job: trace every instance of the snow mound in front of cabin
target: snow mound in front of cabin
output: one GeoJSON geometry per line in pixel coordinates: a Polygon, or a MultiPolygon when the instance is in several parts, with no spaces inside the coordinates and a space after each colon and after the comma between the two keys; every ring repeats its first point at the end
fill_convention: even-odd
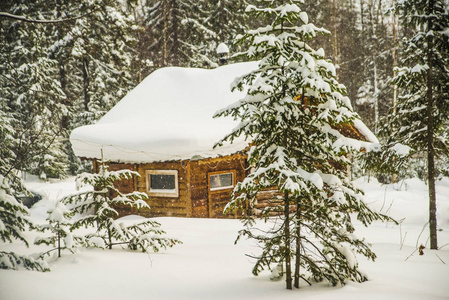
{"type": "Polygon", "coordinates": [[[203,69],[172,67],[162,68],[152,73],[130,92],[109,112],[96,124],[79,127],[72,132],[70,139],[76,155],[81,157],[94,158],[100,158],[102,148],[104,157],[113,161],[130,162],[144,162],[189,159],[196,156],[207,157],[214,157],[232,154],[242,150],[248,145],[248,141],[241,139],[214,149],[212,147],[234,128],[238,123],[230,118],[213,118],[214,112],[242,98],[244,94],[238,91],[231,92],[230,84],[234,81],[235,77],[243,75],[257,68],[257,62],[247,62],[228,65],[213,69],[203,69]]]}

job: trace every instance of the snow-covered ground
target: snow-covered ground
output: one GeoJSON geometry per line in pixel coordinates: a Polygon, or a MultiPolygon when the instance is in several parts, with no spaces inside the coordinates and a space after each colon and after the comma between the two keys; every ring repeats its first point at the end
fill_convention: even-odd
{"type": "MultiPolygon", "coordinates": [[[[237,220],[157,218],[169,235],[182,240],[183,244],[159,253],[134,252],[117,248],[112,250],[82,249],[76,254],[64,253],[62,258],[50,262],[51,272],[43,273],[23,270],[15,271],[0,270],[0,300],[31,299],[35,300],[140,299],[150,300],[169,299],[326,299],[449,299],[449,179],[437,182],[438,220],[438,241],[442,249],[437,251],[428,249],[428,199],[426,185],[417,179],[410,179],[396,185],[380,185],[374,180],[367,182],[366,178],[356,181],[365,190],[367,202],[374,207],[382,210],[398,220],[403,220],[401,226],[377,222],[367,229],[356,222],[356,233],[359,237],[364,236],[373,246],[378,258],[375,263],[359,258],[360,267],[368,274],[370,281],[363,283],[349,283],[341,288],[322,284],[310,287],[305,284],[300,290],[286,291],[284,281],[270,282],[268,271],[257,278],[250,274],[254,262],[244,254],[257,251],[249,240],[233,244],[241,223],[237,220]],[[415,250],[421,244],[425,245],[424,255],[420,256],[415,250]]],[[[33,181],[27,183],[29,188],[43,195],[44,199],[30,209],[32,219],[37,222],[45,221],[47,209],[54,206],[56,199],[75,192],[75,181],[71,178],[62,182],[44,183],[33,181]]],[[[32,245],[29,249],[19,243],[9,244],[0,244],[1,249],[24,254],[44,251],[45,247],[32,245]]],[[[41,233],[30,232],[26,234],[30,243],[41,233]]],[[[123,221],[130,222],[140,217],[128,216],[123,221]]]]}

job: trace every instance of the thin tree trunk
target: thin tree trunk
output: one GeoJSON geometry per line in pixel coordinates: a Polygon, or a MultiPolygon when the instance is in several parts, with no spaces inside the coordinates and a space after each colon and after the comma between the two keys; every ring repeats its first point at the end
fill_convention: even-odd
{"type": "Polygon", "coordinates": [[[61,257],[61,251],[60,236],[60,225],[58,222],[57,229],[58,247],[58,257],[61,257]]]}
{"type": "Polygon", "coordinates": [[[181,26],[180,25],[179,21],[181,17],[179,14],[178,4],[175,0],[172,4],[171,8],[172,12],[172,20],[173,24],[171,36],[172,36],[172,49],[171,47],[172,58],[171,63],[176,66],[180,65],[181,48],[178,34],[181,26]]]}
{"type": "Polygon", "coordinates": [[[219,30],[219,34],[220,42],[225,42],[225,38],[224,29],[226,25],[225,24],[225,1],[220,1],[220,10],[219,23],[220,25],[219,30]]]}
{"type": "MultiPolygon", "coordinates": [[[[393,42],[393,54],[392,52],[393,58],[393,77],[396,77],[396,73],[395,69],[397,65],[396,51],[397,37],[396,16],[396,15],[393,11],[392,18],[392,22],[393,42]]],[[[396,115],[397,95],[397,84],[395,83],[393,87],[393,114],[396,115]]],[[[397,176],[398,177],[396,173],[392,173],[392,180],[395,184],[398,180],[397,176]]],[[[396,1],[394,0],[393,2],[393,6],[396,6],[396,1]]],[[[393,161],[394,163],[394,159],[393,157],[393,161]]]]}
{"type": "MultiPolygon", "coordinates": [[[[336,0],[333,0],[332,5],[332,13],[333,31],[332,35],[333,39],[332,41],[333,57],[333,62],[335,65],[339,65],[339,60],[338,41],[338,34],[337,30],[338,26],[337,21],[338,23],[337,13],[338,15],[336,0]]],[[[336,77],[338,81],[338,72],[336,77]]]]}
{"type": "Polygon", "coordinates": [[[285,249],[285,253],[284,253],[286,269],[286,288],[288,289],[292,289],[292,279],[291,264],[290,243],[289,210],[289,200],[288,191],[284,191],[284,211],[285,223],[284,227],[285,249]]]}
{"type": "Polygon", "coordinates": [[[378,129],[379,113],[378,96],[379,92],[378,87],[378,82],[377,69],[376,58],[377,57],[373,56],[373,75],[374,99],[374,117],[375,133],[377,133],[378,129]]]}
{"type": "MultiPolygon", "coordinates": [[[[393,77],[397,76],[396,75],[395,67],[397,66],[397,57],[396,53],[397,39],[397,30],[396,19],[396,15],[393,11],[392,18],[392,22],[393,42],[393,54],[392,52],[393,60],[393,77]]],[[[396,113],[397,95],[397,84],[394,84],[393,89],[393,111],[394,115],[396,113]]],[[[396,1],[394,1],[392,5],[396,6],[396,1]]]]}
{"type": "Polygon", "coordinates": [[[295,275],[294,286],[299,289],[300,271],[300,260],[301,256],[300,251],[300,243],[301,245],[300,234],[301,230],[300,229],[301,209],[300,204],[300,199],[297,199],[296,208],[297,223],[296,226],[296,245],[295,266],[295,275]]]}
{"type": "Polygon", "coordinates": [[[89,93],[88,88],[89,90],[89,82],[88,65],[88,61],[86,57],[84,57],[83,60],[82,72],[83,74],[83,89],[84,101],[84,105],[85,111],[89,111],[89,104],[90,100],[89,93]]]}
{"type": "Polygon", "coordinates": [[[163,38],[163,66],[167,66],[167,1],[169,0],[164,0],[163,7],[164,19],[163,38]]]}
{"type": "MultiPolygon", "coordinates": [[[[430,245],[431,249],[438,249],[437,242],[437,229],[436,206],[435,177],[435,168],[433,140],[434,130],[434,121],[433,112],[434,102],[433,98],[432,69],[432,59],[433,39],[431,35],[427,35],[427,61],[429,68],[427,74],[427,116],[428,120],[427,133],[428,171],[429,199],[429,214],[430,236],[430,245]]],[[[428,15],[430,15],[433,9],[433,0],[429,0],[428,9],[428,15]]],[[[429,18],[427,31],[432,30],[431,18],[429,18]]]]}

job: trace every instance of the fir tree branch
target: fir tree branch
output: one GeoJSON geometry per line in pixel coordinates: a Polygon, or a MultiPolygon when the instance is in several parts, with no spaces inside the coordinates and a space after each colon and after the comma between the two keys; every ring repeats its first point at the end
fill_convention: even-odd
{"type": "Polygon", "coordinates": [[[5,12],[0,12],[0,17],[8,18],[21,21],[33,23],[44,23],[48,24],[49,23],[56,23],[67,22],[79,19],[84,17],[92,13],[92,12],[87,13],[83,15],[75,17],[65,19],[51,20],[38,20],[30,18],[29,18],[25,16],[16,15],[5,12]]]}

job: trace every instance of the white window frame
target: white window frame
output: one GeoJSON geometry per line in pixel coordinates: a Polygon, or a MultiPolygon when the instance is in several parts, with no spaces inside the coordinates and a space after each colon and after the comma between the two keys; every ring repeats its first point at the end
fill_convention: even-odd
{"type": "Polygon", "coordinates": [[[228,170],[224,171],[210,172],[208,175],[208,183],[209,191],[213,192],[215,191],[219,191],[228,189],[232,189],[235,187],[236,181],[236,171],[234,170],[228,170]],[[211,177],[214,176],[224,175],[225,174],[231,174],[232,178],[232,184],[231,186],[227,186],[212,188],[211,185],[211,177]]]}
{"type": "Polygon", "coordinates": [[[179,197],[178,173],[178,170],[147,170],[146,173],[146,181],[147,193],[149,196],[160,197],[170,197],[175,198],[179,197]],[[164,191],[166,190],[151,190],[151,175],[173,175],[175,179],[175,187],[174,191],[170,190],[164,191]]]}

